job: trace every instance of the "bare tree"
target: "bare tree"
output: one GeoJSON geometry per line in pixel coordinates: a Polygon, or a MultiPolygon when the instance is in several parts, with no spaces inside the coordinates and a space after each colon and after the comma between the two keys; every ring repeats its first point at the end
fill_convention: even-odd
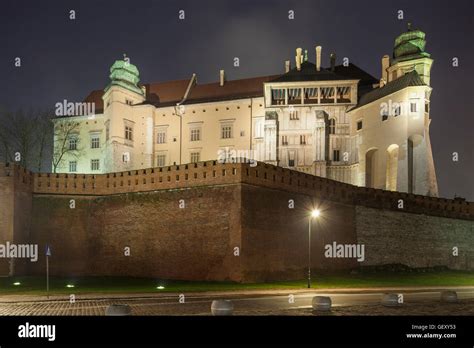
{"type": "MultiPolygon", "coordinates": [[[[37,129],[36,134],[37,163],[37,170],[38,172],[42,171],[43,164],[50,162],[50,157],[46,158],[45,156],[49,151],[53,145],[53,138],[54,134],[53,129],[53,123],[52,119],[50,115],[53,115],[52,111],[47,111],[45,112],[40,112],[37,117],[36,120],[37,129]]],[[[51,168],[49,165],[48,172],[51,168]]]]}
{"type": "Polygon", "coordinates": [[[75,158],[79,157],[80,153],[79,142],[80,140],[78,135],[79,131],[79,123],[73,120],[66,118],[61,119],[57,119],[54,123],[54,147],[53,151],[52,162],[53,172],[56,173],[58,167],[60,167],[65,159],[65,157],[71,157],[75,158]],[[75,140],[75,142],[71,144],[70,140],[75,140]]]}

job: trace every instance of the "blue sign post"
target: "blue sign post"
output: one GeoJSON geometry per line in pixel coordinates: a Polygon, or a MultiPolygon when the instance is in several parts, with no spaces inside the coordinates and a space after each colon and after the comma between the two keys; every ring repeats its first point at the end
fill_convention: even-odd
{"type": "Polygon", "coordinates": [[[49,299],[49,258],[51,255],[51,250],[48,244],[46,247],[46,277],[47,291],[47,295],[49,299]]]}

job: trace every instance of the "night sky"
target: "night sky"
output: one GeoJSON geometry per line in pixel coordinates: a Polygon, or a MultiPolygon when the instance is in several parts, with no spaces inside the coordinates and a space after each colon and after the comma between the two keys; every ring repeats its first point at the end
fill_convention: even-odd
{"type": "Polygon", "coordinates": [[[80,101],[92,90],[104,88],[108,82],[109,67],[125,53],[138,68],[143,83],[189,78],[193,72],[197,73],[199,83],[217,80],[219,69],[224,68],[228,79],[234,79],[283,73],[285,59],[290,59],[293,65],[296,46],[308,49],[310,61],[314,61],[314,45],[322,45],[323,66],[329,65],[329,53],[336,52],[339,65],[344,56],[379,79],[381,56],[391,54],[395,37],[406,29],[408,21],[426,33],[428,51],[434,60],[431,78],[433,90],[431,101],[431,139],[441,197],[452,197],[456,194],[474,201],[473,111],[472,106],[474,96],[472,83],[474,51],[473,46],[473,1],[340,1],[241,1],[158,1],[123,0],[103,1],[2,1],[0,24],[0,75],[2,79],[0,106],[10,109],[29,108],[53,108],[55,103],[63,100],[80,101]],[[451,67],[451,57],[459,57],[459,68],[451,67]],[[14,67],[14,57],[22,57],[22,67],[14,67]],[[233,57],[240,57],[240,68],[233,67],[233,57]],[[404,10],[405,20],[397,19],[397,10],[404,10]],[[288,20],[288,10],[295,10],[295,20],[288,20]],[[452,152],[459,152],[459,162],[452,162],[452,152]],[[69,20],[70,9],[76,10],[76,20],[69,20]],[[185,20],[178,20],[179,9],[185,10],[185,20]]]}

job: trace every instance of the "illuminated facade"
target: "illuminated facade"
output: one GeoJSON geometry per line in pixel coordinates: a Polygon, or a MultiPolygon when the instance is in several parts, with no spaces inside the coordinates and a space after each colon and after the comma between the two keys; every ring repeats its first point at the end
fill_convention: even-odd
{"type": "Polygon", "coordinates": [[[321,47],[315,47],[315,63],[308,62],[308,53],[300,48],[296,50],[295,67],[291,68],[289,61],[285,62],[285,74],[227,81],[224,71],[220,71],[218,83],[199,84],[194,74],[191,79],[140,85],[138,68],[125,60],[115,61],[110,70],[110,84],[102,91],[93,91],[84,101],[95,105],[95,116],[88,115],[56,118],[56,124],[70,120],[77,124],[64,141],[56,133],[55,148],[57,163],[56,172],[80,173],[100,173],[124,171],[210,160],[231,160],[235,157],[253,159],[361,186],[436,196],[438,192],[429,136],[430,69],[433,61],[425,50],[425,33],[410,29],[395,39],[393,58],[383,56],[381,77],[376,79],[348,61],[336,66],[336,56],[331,54],[329,68],[321,67],[321,47]]]}

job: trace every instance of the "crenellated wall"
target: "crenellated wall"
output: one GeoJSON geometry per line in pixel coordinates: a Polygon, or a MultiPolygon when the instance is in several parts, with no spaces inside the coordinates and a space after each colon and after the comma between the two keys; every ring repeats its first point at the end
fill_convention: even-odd
{"type": "MultiPolygon", "coordinates": [[[[327,179],[266,164],[228,163],[208,162],[99,175],[31,173],[13,164],[0,164],[0,243],[11,241],[38,244],[41,253],[47,243],[52,249],[51,274],[68,276],[85,275],[124,275],[176,279],[254,281],[304,278],[307,261],[308,212],[317,205],[322,211],[321,221],[313,222],[312,267],[321,271],[330,271],[389,263],[401,263],[412,267],[447,266],[458,269],[474,269],[474,256],[468,249],[474,242],[473,226],[474,204],[460,199],[452,200],[358,187],[327,179]],[[345,244],[365,244],[367,253],[365,262],[359,263],[353,259],[329,259],[324,257],[324,246],[334,242],[345,244]],[[450,257],[453,246],[459,247],[460,257],[450,257]],[[125,247],[130,247],[131,256],[124,256],[125,247]]],[[[16,262],[13,268],[6,260],[0,260],[0,274],[43,274],[45,257],[41,254],[38,263],[16,262]]]]}

